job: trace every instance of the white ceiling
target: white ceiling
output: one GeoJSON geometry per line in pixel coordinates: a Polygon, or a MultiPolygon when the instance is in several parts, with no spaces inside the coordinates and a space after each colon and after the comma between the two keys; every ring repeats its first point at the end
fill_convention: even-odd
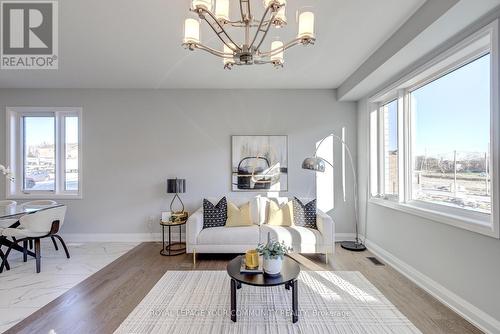
{"type": "MultiPolygon", "coordinates": [[[[326,88],[336,88],[393,33],[416,11],[425,0],[289,0],[287,7],[289,24],[287,28],[273,31],[271,37],[278,36],[286,40],[293,38],[296,33],[295,12],[300,5],[313,3],[316,14],[317,44],[311,47],[294,47],[285,54],[285,68],[277,71],[270,66],[237,67],[231,71],[223,71],[221,59],[200,51],[190,52],[180,47],[183,31],[183,21],[188,14],[189,0],[149,0],[145,1],[121,0],[73,0],[59,2],[59,70],[0,70],[0,88],[326,88]]],[[[205,26],[202,30],[202,42],[219,49],[221,45],[205,26]]],[[[262,8],[262,0],[253,0],[253,8],[262,8]]],[[[236,14],[238,0],[231,0],[234,9],[231,13],[236,14]]]]}

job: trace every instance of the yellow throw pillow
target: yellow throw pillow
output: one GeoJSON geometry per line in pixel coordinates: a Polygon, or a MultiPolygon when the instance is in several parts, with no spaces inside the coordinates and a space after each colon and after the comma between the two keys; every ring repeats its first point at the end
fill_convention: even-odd
{"type": "Polygon", "coordinates": [[[250,203],[248,202],[244,204],[239,208],[233,203],[229,201],[227,208],[227,220],[225,226],[227,227],[250,226],[252,225],[251,217],[250,212],[250,203]]]}
{"type": "Polygon", "coordinates": [[[293,226],[293,205],[292,200],[288,202],[280,208],[274,201],[270,201],[268,208],[268,219],[267,224],[274,226],[293,226]]]}

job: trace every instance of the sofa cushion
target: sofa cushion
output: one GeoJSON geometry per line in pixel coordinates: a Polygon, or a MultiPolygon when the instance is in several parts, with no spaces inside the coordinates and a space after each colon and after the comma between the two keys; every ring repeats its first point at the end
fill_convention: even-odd
{"type": "Polygon", "coordinates": [[[305,227],[297,226],[285,227],[287,226],[277,226],[263,225],[261,228],[261,242],[267,243],[268,233],[271,239],[281,242],[284,241],[287,246],[293,247],[293,252],[302,252],[306,249],[311,248],[306,246],[313,246],[313,247],[322,245],[323,241],[322,235],[318,230],[305,227]]]}
{"type": "Polygon", "coordinates": [[[215,227],[207,229],[203,229],[199,234],[197,240],[197,244],[214,245],[237,244],[242,245],[253,245],[257,246],[259,242],[259,228],[256,224],[251,226],[227,228],[223,227],[215,227]]]}
{"type": "Polygon", "coordinates": [[[250,202],[245,203],[238,208],[234,203],[230,202],[229,201],[227,209],[227,219],[225,227],[252,226],[253,222],[252,224],[250,209],[250,202]]]}
{"type": "Polygon", "coordinates": [[[316,207],[316,199],[313,200],[305,204],[296,197],[294,197],[293,202],[293,211],[294,225],[299,226],[306,227],[314,229],[317,229],[316,220],[317,220],[316,207]]]}
{"type": "Polygon", "coordinates": [[[281,207],[273,201],[269,201],[268,208],[268,216],[267,225],[278,226],[293,226],[293,208],[292,201],[290,201],[281,207]]]}
{"type": "Polygon", "coordinates": [[[227,218],[227,202],[226,197],[224,197],[215,205],[206,199],[204,199],[203,204],[203,228],[210,228],[224,226],[226,222],[227,218]]]}

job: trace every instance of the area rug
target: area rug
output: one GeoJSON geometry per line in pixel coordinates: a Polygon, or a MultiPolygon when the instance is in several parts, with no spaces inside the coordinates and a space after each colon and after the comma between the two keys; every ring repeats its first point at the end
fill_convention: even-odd
{"type": "Polygon", "coordinates": [[[114,333],[250,333],[254,334],[263,333],[364,333],[421,333],[418,329],[403,315],[359,272],[339,271],[302,271],[299,277],[299,321],[293,325],[291,318],[291,292],[282,286],[272,287],[256,287],[244,285],[237,292],[237,323],[230,321],[230,280],[226,271],[171,271],[166,273],[114,333]]]}

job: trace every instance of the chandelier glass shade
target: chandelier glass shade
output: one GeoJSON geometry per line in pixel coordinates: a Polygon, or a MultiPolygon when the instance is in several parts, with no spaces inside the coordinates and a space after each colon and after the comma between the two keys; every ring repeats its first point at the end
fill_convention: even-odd
{"type": "Polygon", "coordinates": [[[280,40],[274,40],[271,44],[271,50],[262,50],[261,48],[272,27],[281,28],[287,25],[286,8],[286,0],[263,0],[264,12],[260,20],[255,18],[250,10],[258,0],[239,0],[240,13],[238,19],[233,21],[230,19],[229,0],[192,0],[190,11],[196,14],[199,18],[186,18],[184,26],[184,37],[182,45],[189,50],[199,49],[210,53],[223,59],[224,69],[230,69],[235,65],[271,64],[277,67],[283,67],[285,50],[297,45],[311,45],[315,43],[314,20],[314,13],[311,7],[302,7],[297,13],[298,30],[297,37],[286,43],[280,40]],[[200,34],[200,21],[205,21],[222,43],[222,50],[209,47],[201,43],[200,34]],[[244,32],[244,41],[237,43],[228,32],[228,27],[241,28],[244,32]]]}

